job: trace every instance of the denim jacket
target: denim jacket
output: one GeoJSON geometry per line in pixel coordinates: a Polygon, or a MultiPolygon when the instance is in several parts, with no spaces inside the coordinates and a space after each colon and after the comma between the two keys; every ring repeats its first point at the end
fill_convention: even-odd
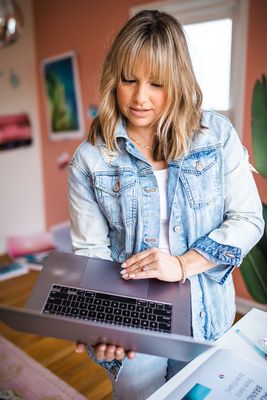
{"type": "MultiPolygon", "coordinates": [[[[202,111],[202,124],[205,128],[195,134],[189,152],[174,160],[168,161],[168,186],[167,190],[169,225],[169,237],[170,251],[172,255],[181,255],[193,248],[207,259],[218,264],[213,269],[189,278],[191,283],[192,332],[195,339],[215,340],[231,326],[235,315],[235,296],[231,271],[241,264],[243,258],[258,241],[262,235],[264,227],[261,203],[250,168],[246,149],[241,145],[238,135],[228,119],[212,111],[202,111]]],[[[77,149],[70,164],[69,185],[69,196],[72,240],[74,253],[122,262],[132,255],[151,247],[158,247],[159,237],[160,202],[156,178],[152,167],[127,136],[124,120],[117,127],[117,141],[120,151],[111,153],[100,138],[95,146],[85,141],[77,149]]],[[[119,362],[103,363],[116,374],[120,366],[119,362]]]]}

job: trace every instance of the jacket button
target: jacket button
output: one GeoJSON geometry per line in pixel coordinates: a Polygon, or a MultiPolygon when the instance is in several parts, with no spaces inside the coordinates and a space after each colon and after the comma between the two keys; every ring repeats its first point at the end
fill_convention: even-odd
{"type": "Polygon", "coordinates": [[[146,187],[145,192],[149,193],[152,192],[156,192],[156,189],[154,188],[147,188],[146,187]]]}
{"type": "Polygon", "coordinates": [[[155,238],[146,238],[145,241],[147,243],[154,243],[158,240],[155,238]]]}
{"type": "Polygon", "coordinates": [[[234,258],[236,256],[232,253],[226,252],[225,255],[226,256],[230,258],[234,258]]]}
{"type": "Polygon", "coordinates": [[[116,183],[113,188],[114,193],[115,192],[118,192],[120,189],[120,182],[119,181],[117,182],[116,183]]]}
{"type": "Polygon", "coordinates": [[[200,172],[204,169],[203,168],[202,164],[198,161],[196,163],[195,169],[199,172],[200,172]]]}
{"type": "Polygon", "coordinates": [[[201,311],[199,315],[201,319],[202,317],[202,320],[205,316],[205,311],[201,311]]]}
{"type": "Polygon", "coordinates": [[[181,232],[182,228],[180,225],[178,225],[174,227],[173,230],[173,231],[177,233],[180,232],[181,232]]]}

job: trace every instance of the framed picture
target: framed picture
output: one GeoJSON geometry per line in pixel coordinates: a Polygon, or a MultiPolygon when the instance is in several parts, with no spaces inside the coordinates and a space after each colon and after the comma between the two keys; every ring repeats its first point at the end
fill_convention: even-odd
{"type": "Polygon", "coordinates": [[[48,121],[49,135],[52,140],[56,140],[77,139],[82,137],[84,133],[81,102],[80,87],[78,75],[77,59],[74,52],[69,52],[56,57],[45,59],[42,63],[42,73],[45,92],[48,121]]]}

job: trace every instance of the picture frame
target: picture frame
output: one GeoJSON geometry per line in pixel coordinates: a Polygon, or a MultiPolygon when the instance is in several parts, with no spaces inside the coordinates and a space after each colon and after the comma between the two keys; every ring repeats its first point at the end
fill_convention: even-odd
{"type": "Polygon", "coordinates": [[[50,139],[55,141],[73,139],[78,139],[84,137],[84,125],[82,113],[82,105],[77,60],[76,54],[73,50],[61,55],[44,59],[41,65],[47,115],[49,134],[50,139]]]}

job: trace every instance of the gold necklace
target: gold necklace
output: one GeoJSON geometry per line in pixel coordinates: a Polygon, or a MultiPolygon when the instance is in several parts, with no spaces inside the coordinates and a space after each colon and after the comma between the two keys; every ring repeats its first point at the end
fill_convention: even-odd
{"type": "Polygon", "coordinates": [[[151,151],[152,147],[150,146],[148,146],[141,143],[134,139],[133,137],[129,136],[130,139],[135,143],[143,148],[148,149],[150,149],[151,151]]]}

